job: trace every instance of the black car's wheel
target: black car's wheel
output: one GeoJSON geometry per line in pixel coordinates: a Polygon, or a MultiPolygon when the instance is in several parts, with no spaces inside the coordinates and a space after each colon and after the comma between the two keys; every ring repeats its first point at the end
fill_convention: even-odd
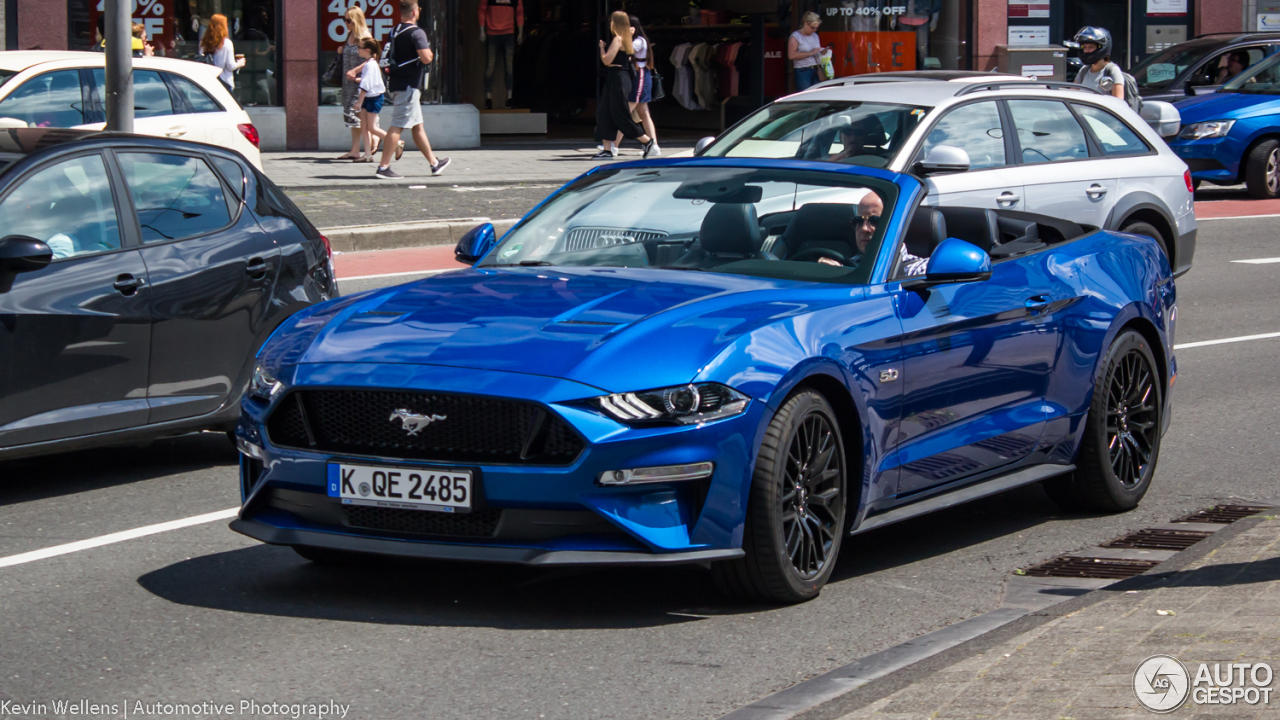
{"type": "Polygon", "coordinates": [[[839,425],[832,407],[820,393],[803,389],[786,400],[767,428],[754,471],[743,541],[745,558],[713,565],[713,575],[720,589],[732,595],[766,602],[787,603],[802,602],[816,597],[832,572],[841,542],[845,522],[846,490],[846,460],[839,425]]]}
{"type": "Polygon", "coordinates": [[[322,565],[348,565],[357,561],[359,556],[353,553],[325,548],[302,546],[292,546],[293,550],[301,557],[311,562],[322,565]]]}
{"type": "Polygon", "coordinates": [[[1248,192],[1252,197],[1270,199],[1280,196],[1280,142],[1272,139],[1260,143],[1251,149],[1245,158],[1245,179],[1248,192]]]}
{"type": "Polygon", "coordinates": [[[1126,331],[1119,336],[1108,351],[1102,371],[1097,380],[1074,473],[1047,481],[1044,488],[1055,501],[1070,509],[1100,511],[1124,511],[1136,507],[1149,488],[1158,460],[1163,407],[1162,384],[1149,343],[1138,332],[1126,331]]]}

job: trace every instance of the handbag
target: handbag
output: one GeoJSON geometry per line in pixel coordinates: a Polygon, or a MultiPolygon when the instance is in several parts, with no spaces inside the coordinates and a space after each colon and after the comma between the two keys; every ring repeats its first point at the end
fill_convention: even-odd
{"type": "Polygon", "coordinates": [[[666,97],[663,78],[656,68],[651,68],[651,101],[655,102],[660,100],[666,97]]]}
{"type": "Polygon", "coordinates": [[[342,54],[340,53],[330,64],[322,76],[322,81],[324,85],[332,87],[342,87],[343,73],[342,54]]]}

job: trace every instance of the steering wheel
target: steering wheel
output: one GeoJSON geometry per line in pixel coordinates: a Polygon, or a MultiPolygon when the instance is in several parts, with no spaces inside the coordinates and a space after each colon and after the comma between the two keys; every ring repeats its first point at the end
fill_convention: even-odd
{"type": "Polygon", "coordinates": [[[789,261],[800,261],[811,258],[816,259],[820,257],[826,257],[836,260],[842,265],[848,265],[848,258],[837,251],[825,248],[813,248],[798,252],[796,255],[785,258],[789,261]]]}

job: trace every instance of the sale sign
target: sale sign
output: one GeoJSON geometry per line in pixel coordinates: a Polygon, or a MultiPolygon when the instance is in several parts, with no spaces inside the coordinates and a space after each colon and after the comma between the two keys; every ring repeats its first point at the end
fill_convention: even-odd
{"type": "Polygon", "coordinates": [[[359,7],[364,14],[370,33],[380,44],[385,43],[394,27],[400,22],[399,0],[328,0],[321,14],[320,23],[320,51],[340,52],[348,37],[348,30],[344,20],[345,13],[352,7],[359,7]]]}
{"type": "MultiPolygon", "coordinates": [[[[144,25],[145,31],[145,38],[159,48],[172,48],[174,39],[174,18],[169,5],[175,0],[132,0],[131,23],[144,25]]],[[[90,14],[91,27],[97,28],[98,19],[105,11],[105,0],[98,0],[90,14]]]]}

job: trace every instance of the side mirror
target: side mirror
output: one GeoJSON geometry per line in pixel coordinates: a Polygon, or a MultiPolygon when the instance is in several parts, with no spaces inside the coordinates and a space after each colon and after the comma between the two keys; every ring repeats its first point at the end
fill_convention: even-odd
{"type": "Polygon", "coordinates": [[[51,248],[45,243],[32,237],[19,235],[11,235],[0,239],[0,271],[11,273],[17,273],[43,269],[53,260],[53,254],[51,248]]]}
{"type": "Polygon", "coordinates": [[[1179,110],[1171,103],[1160,101],[1144,101],[1141,106],[1140,115],[1161,137],[1168,138],[1178,135],[1181,129],[1181,119],[1179,110]]]}
{"type": "Polygon", "coordinates": [[[991,277],[990,258],[987,253],[977,246],[957,238],[949,238],[937,246],[930,257],[924,278],[912,280],[903,283],[903,289],[908,291],[921,290],[940,285],[966,282],[985,281],[991,277]]]}
{"type": "Polygon", "coordinates": [[[467,232],[459,241],[455,248],[455,257],[458,262],[474,264],[487,254],[496,244],[497,240],[494,226],[490,223],[484,223],[467,232]]]}
{"type": "Polygon", "coordinates": [[[1215,93],[1223,86],[1212,83],[1211,85],[1203,85],[1190,88],[1193,95],[1199,95],[1215,93]]]}
{"type": "Polygon", "coordinates": [[[918,175],[923,176],[948,173],[964,172],[970,169],[970,159],[966,151],[957,147],[945,145],[939,145],[934,147],[924,159],[915,163],[914,169],[918,175]]]}
{"type": "Polygon", "coordinates": [[[708,136],[699,139],[695,145],[694,152],[694,156],[699,156],[716,138],[713,136],[708,136]]]}

